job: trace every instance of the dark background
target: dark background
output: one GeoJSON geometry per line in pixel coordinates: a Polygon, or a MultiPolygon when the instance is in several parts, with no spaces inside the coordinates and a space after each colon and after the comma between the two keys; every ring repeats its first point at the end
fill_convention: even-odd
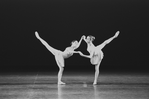
{"type": "MultiPolygon", "coordinates": [[[[57,66],[53,55],[42,45],[40,41],[36,39],[34,32],[38,31],[39,35],[45,40],[53,47],[63,51],[66,47],[70,46],[71,40],[79,40],[82,35],[92,35],[96,37],[95,41],[93,43],[97,45],[101,44],[105,40],[113,36],[117,31],[121,31],[119,37],[114,40],[103,49],[104,54],[104,58],[101,64],[100,69],[101,72],[124,72],[147,73],[149,64],[148,65],[149,53],[148,43],[149,41],[148,37],[149,31],[149,4],[148,0],[89,0],[26,0],[1,0],[0,3],[0,68],[0,73],[19,72],[47,72],[58,71],[58,66],[57,66]]],[[[65,60],[65,71],[76,72],[87,72],[85,71],[94,72],[94,66],[90,64],[90,60],[86,58],[82,57],[75,53],[73,56],[65,60]]],[[[83,40],[79,49],[85,54],[89,54],[86,50],[86,44],[83,40]]]]}

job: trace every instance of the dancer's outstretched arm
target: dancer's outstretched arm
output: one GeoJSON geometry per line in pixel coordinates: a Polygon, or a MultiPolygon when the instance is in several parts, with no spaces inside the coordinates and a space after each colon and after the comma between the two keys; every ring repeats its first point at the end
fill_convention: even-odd
{"type": "Polygon", "coordinates": [[[115,35],[112,37],[104,41],[103,43],[99,45],[101,49],[107,44],[109,43],[115,38],[119,35],[119,31],[117,31],[115,35]]]}
{"type": "Polygon", "coordinates": [[[71,51],[74,53],[80,53],[80,51],[71,51]]]}
{"type": "Polygon", "coordinates": [[[84,57],[89,58],[91,58],[91,55],[85,55],[81,52],[79,50],[79,54],[84,57]]]}

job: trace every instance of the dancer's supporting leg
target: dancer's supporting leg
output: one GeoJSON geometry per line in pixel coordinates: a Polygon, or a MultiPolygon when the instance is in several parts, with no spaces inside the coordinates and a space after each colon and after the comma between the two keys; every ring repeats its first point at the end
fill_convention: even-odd
{"type": "Polygon", "coordinates": [[[65,84],[65,83],[61,81],[64,69],[64,58],[63,57],[59,55],[55,55],[55,59],[57,64],[59,68],[58,77],[58,84],[65,84]]]}
{"type": "Polygon", "coordinates": [[[93,82],[94,85],[97,84],[98,77],[99,73],[99,67],[101,62],[100,60],[96,66],[95,64],[95,72],[94,83],[93,82]]]}
{"type": "Polygon", "coordinates": [[[39,39],[43,44],[44,45],[45,45],[48,50],[55,56],[56,62],[59,68],[58,77],[58,84],[65,84],[65,83],[61,81],[63,72],[64,70],[64,58],[62,56],[61,51],[59,51],[53,48],[46,43],[43,39],[39,39]]]}

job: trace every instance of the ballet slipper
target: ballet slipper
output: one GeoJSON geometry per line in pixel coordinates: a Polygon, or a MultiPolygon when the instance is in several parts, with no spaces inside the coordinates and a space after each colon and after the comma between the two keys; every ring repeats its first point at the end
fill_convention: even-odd
{"type": "Polygon", "coordinates": [[[60,82],[59,80],[58,85],[65,85],[67,83],[65,83],[61,81],[60,82]]]}

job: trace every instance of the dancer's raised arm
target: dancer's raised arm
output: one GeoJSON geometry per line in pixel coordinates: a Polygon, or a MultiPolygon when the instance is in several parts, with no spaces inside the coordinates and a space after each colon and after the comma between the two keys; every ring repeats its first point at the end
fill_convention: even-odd
{"type": "Polygon", "coordinates": [[[83,35],[78,43],[77,48],[79,47],[82,41],[83,38],[84,40],[85,36],[83,35]]]}
{"type": "Polygon", "coordinates": [[[84,36],[83,40],[87,43],[87,40],[84,36]]]}
{"type": "Polygon", "coordinates": [[[106,40],[101,44],[99,45],[101,48],[102,49],[105,45],[109,43],[115,38],[119,35],[119,31],[117,31],[114,36],[106,40]]]}

